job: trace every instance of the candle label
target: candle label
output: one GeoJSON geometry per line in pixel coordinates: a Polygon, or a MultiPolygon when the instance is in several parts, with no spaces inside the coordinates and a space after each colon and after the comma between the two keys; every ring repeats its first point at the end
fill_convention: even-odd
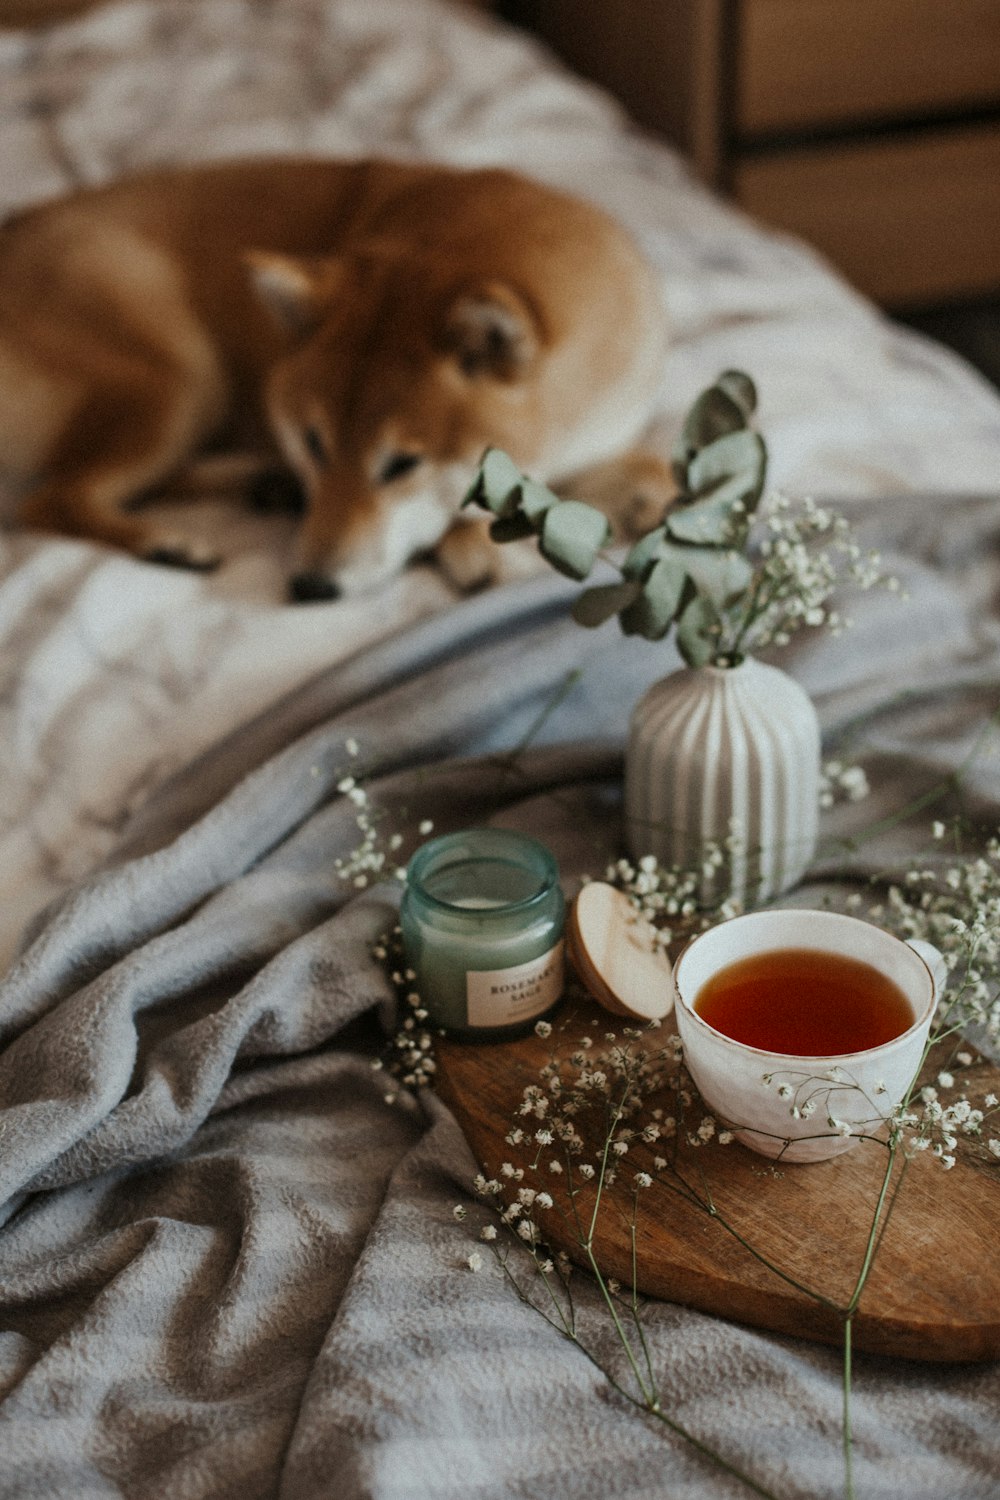
{"type": "Polygon", "coordinates": [[[529,1020],[545,1011],[558,1000],[563,990],[564,974],[564,944],[561,940],[556,946],[537,958],[516,966],[498,970],[466,971],[468,1026],[490,1028],[510,1025],[529,1020]]]}

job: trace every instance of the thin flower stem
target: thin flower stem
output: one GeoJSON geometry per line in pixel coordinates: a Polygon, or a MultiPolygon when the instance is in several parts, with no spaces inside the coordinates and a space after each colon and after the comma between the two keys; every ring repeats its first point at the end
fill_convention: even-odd
{"type": "Polygon", "coordinates": [[[601,1365],[594,1355],[579,1340],[574,1340],[577,1346],[620,1396],[636,1408],[646,1412],[715,1466],[736,1479],[765,1500],[781,1500],[773,1491],[757,1481],[738,1466],[723,1457],[706,1443],[699,1439],[680,1423],[666,1415],[658,1401],[647,1403],[638,1399],[601,1365]]]}
{"type": "Polygon", "coordinates": [[[686,1180],[675,1167],[675,1174],[686,1190],[682,1196],[705,1211],[759,1263],[791,1287],[835,1313],[842,1315],[846,1311],[843,1307],[820,1293],[800,1282],[769,1260],[744,1237],[735,1228],[716,1208],[709,1193],[706,1198],[700,1198],[696,1190],[686,1180]]]}
{"type": "Polygon", "coordinates": [[[502,764],[512,765],[527,751],[548,720],[581,679],[584,673],[581,667],[569,670],[551,693],[534,720],[522,736],[521,740],[510,750],[498,757],[502,764]]]}
{"type": "Polygon", "coordinates": [[[852,852],[879,834],[892,829],[924,809],[940,800],[950,792],[959,790],[963,777],[978,757],[991,732],[1000,725],[1000,707],[988,716],[969,750],[955,769],[924,792],[892,813],[870,825],[860,833],[847,838],[836,840],[834,845],[852,852]]]}
{"type": "Polygon", "coordinates": [[[651,1408],[655,1403],[655,1389],[647,1388],[634,1353],[631,1343],[618,1315],[614,1302],[590,1245],[586,1245],[585,1249],[592,1272],[598,1283],[599,1289],[611,1315],[615,1328],[642,1397],[642,1404],[651,1408]]]}
{"type": "MultiPolygon", "coordinates": [[[[575,1337],[575,1319],[568,1318],[564,1309],[555,1295],[550,1282],[550,1276],[547,1272],[539,1271],[550,1299],[555,1308],[561,1325],[567,1336],[575,1337]]],[[[572,1311],[572,1301],[565,1283],[561,1283],[565,1290],[572,1311]]]]}
{"type": "Polygon", "coordinates": [[[853,1439],[851,1415],[852,1377],[852,1335],[853,1313],[844,1319],[843,1392],[842,1440],[845,1474],[845,1500],[855,1500],[855,1492],[853,1478],[853,1439]]]}
{"type": "Polygon", "coordinates": [[[600,1170],[598,1175],[596,1195],[584,1249],[590,1254],[605,1183],[608,1157],[612,1142],[613,1133],[622,1116],[623,1107],[627,1096],[627,1092],[615,1107],[614,1116],[606,1132],[600,1170]]]}
{"type": "Polygon", "coordinates": [[[866,1283],[874,1257],[883,1210],[890,1185],[898,1148],[896,1142],[891,1142],[879,1194],[874,1209],[871,1227],[868,1235],[861,1267],[854,1290],[846,1310],[847,1315],[850,1319],[856,1310],[866,1283]]]}
{"type": "Polygon", "coordinates": [[[655,1402],[658,1398],[655,1373],[653,1368],[651,1354],[639,1314],[637,1285],[638,1267],[636,1221],[638,1213],[638,1191],[634,1195],[633,1217],[631,1224],[631,1308],[633,1320],[641,1345],[650,1387],[655,1402]]]}

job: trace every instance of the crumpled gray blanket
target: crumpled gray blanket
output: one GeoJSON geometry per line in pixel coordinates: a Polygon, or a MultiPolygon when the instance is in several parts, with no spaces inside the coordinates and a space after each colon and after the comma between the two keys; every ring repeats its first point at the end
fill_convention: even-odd
{"type": "MultiPolygon", "coordinates": [[[[38,920],[0,994],[0,1497],[321,1500],[509,1500],[713,1500],[750,1491],[617,1398],[598,1368],[515,1298],[489,1256],[472,1272],[477,1212],[457,1223],[476,1166],[452,1118],[430,1093],[387,1104],[385,1075],[371,1069],[391,990],[369,947],[394,919],[397,886],[353,887],[333,867],[359,841],[353,804],[336,787],[346,774],[364,774],[376,803],[412,843],[424,817],[441,829],[497,818],[542,832],[559,854],[568,887],[618,847],[614,795],[628,710],[640,689],[677,663],[672,647],[621,638],[614,621],[591,635],[566,618],[573,585],[549,576],[472,599],[311,682],[168,783],[136,818],[113,862],[38,920]]],[[[855,627],[837,639],[799,638],[782,660],[816,698],[828,746],[866,765],[874,795],[827,824],[834,832],[872,821],[959,766],[1000,697],[999,498],[909,499],[857,509],[866,539],[883,547],[910,598],[871,593],[850,605],[855,627]]],[[[648,1308],[648,1337],[669,1412],[777,1496],[808,1500],[843,1494],[838,1353],[731,1324],[664,1302],[648,1308]]],[[[1000,1473],[999,1369],[921,1366],[857,1356],[855,1378],[855,1491],[866,1500],[987,1500],[1000,1473]]],[[[934,816],[962,807],[986,832],[1000,814],[1000,764],[989,740],[934,816]]],[[[851,861],[827,861],[827,880],[898,864],[926,835],[923,820],[887,831],[851,861]]],[[[605,1358],[616,1359],[593,1294],[582,1275],[576,1291],[583,1328],[605,1358]]]]}

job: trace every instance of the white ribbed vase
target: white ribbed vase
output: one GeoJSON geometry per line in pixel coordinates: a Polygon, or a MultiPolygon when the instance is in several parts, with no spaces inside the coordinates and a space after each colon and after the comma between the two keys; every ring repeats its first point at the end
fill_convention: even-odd
{"type": "MultiPolygon", "coordinates": [[[[664,866],[689,866],[701,861],[705,841],[723,844],[734,829],[742,845],[732,856],[730,894],[749,906],[790,888],[801,878],[814,852],[817,834],[820,762],[820,734],[816,712],[806,692],[782,670],[748,658],[736,667],[683,668],[653,685],[639,701],[632,715],[625,764],[625,806],[627,841],[633,858],[653,853],[664,866]]],[[[718,881],[711,888],[722,894],[718,881]]]]}

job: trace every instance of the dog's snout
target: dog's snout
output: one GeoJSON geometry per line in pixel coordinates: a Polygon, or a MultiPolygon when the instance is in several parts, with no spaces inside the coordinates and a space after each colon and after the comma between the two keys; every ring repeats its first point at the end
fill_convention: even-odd
{"type": "Polygon", "coordinates": [[[289,591],[292,600],[296,602],[309,602],[338,599],[342,591],[338,584],[326,574],[318,571],[305,571],[293,575],[290,580],[289,591]]]}

